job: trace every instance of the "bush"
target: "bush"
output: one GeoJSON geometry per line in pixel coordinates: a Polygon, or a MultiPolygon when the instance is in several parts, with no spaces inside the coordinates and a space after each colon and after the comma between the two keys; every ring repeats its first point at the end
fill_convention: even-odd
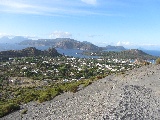
{"type": "Polygon", "coordinates": [[[40,103],[51,100],[51,94],[47,92],[41,92],[39,97],[38,100],[40,103]]]}
{"type": "Polygon", "coordinates": [[[22,100],[25,104],[26,103],[33,101],[37,98],[37,95],[33,92],[34,93],[30,92],[31,93],[27,92],[26,92],[22,98],[24,99],[22,100]]]}
{"type": "Polygon", "coordinates": [[[17,104],[11,103],[7,103],[3,105],[0,105],[0,109],[1,107],[0,112],[0,117],[2,117],[16,110],[19,110],[20,108],[21,107],[17,104]]]}
{"type": "Polygon", "coordinates": [[[84,81],[84,85],[83,83],[84,87],[86,87],[91,84],[92,84],[92,81],[88,80],[84,81]]]}
{"type": "Polygon", "coordinates": [[[46,89],[45,91],[41,91],[39,94],[38,100],[40,103],[51,100],[52,99],[59,94],[60,94],[61,90],[59,89],[51,88],[46,89]]]}
{"type": "Polygon", "coordinates": [[[160,58],[159,58],[157,59],[156,60],[156,64],[160,64],[160,58]]]}

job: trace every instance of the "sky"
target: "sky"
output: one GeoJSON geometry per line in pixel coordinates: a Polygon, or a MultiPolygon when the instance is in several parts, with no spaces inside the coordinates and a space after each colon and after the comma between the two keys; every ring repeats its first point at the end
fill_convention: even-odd
{"type": "Polygon", "coordinates": [[[127,48],[160,49],[160,0],[0,0],[0,37],[5,36],[11,37],[18,36],[22,36],[34,39],[34,40],[44,38],[44,39],[65,38],[71,38],[80,41],[87,41],[92,43],[98,46],[115,45],[121,45],[127,48]]]}

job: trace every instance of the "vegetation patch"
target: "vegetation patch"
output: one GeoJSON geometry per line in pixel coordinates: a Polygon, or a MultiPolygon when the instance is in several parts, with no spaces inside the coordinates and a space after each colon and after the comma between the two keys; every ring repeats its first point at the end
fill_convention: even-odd
{"type": "Polygon", "coordinates": [[[160,58],[159,58],[157,59],[156,60],[156,64],[160,64],[160,58]]]}
{"type": "Polygon", "coordinates": [[[2,117],[16,110],[19,110],[20,108],[21,107],[17,104],[13,103],[0,103],[0,109],[1,107],[0,112],[0,117],[2,117]]]}

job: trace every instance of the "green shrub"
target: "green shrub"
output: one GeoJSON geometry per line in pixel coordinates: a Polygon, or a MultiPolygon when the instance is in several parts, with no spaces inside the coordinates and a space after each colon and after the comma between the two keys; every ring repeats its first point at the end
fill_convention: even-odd
{"type": "Polygon", "coordinates": [[[51,94],[45,91],[46,92],[41,92],[39,97],[38,100],[40,103],[51,100],[51,94]]]}
{"type": "Polygon", "coordinates": [[[59,85],[60,89],[65,92],[69,92],[68,91],[75,93],[76,91],[77,93],[78,87],[81,83],[82,82],[72,82],[70,83],[66,83],[59,85]]]}
{"type": "Polygon", "coordinates": [[[63,91],[59,88],[46,88],[46,90],[44,91],[40,91],[39,94],[38,100],[40,103],[51,100],[52,99],[56,96],[62,92],[63,91]]]}
{"type": "Polygon", "coordinates": [[[88,80],[84,81],[84,85],[83,83],[84,87],[86,87],[91,84],[92,84],[92,81],[88,80]]]}
{"type": "Polygon", "coordinates": [[[159,58],[157,59],[156,60],[156,64],[160,64],[160,58],[159,58]]]}
{"type": "Polygon", "coordinates": [[[20,108],[21,107],[17,104],[13,103],[7,103],[3,105],[0,105],[0,109],[1,107],[0,112],[0,117],[2,117],[16,110],[19,110],[20,108]]]}
{"type": "Polygon", "coordinates": [[[63,91],[59,86],[58,86],[56,86],[55,89],[59,94],[64,92],[63,91]]]}
{"type": "Polygon", "coordinates": [[[23,99],[24,101],[22,102],[26,103],[36,100],[37,96],[34,92],[32,93],[31,91],[29,94],[29,92],[25,94],[23,99]]]}

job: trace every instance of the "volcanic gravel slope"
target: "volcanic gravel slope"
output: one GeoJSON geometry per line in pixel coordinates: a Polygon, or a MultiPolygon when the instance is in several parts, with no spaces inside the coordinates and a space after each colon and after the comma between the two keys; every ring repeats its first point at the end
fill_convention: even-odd
{"type": "Polygon", "coordinates": [[[39,104],[35,102],[31,102],[22,106],[20,110],[10,114],[0,119],[3,120],[60,120],[118,120],[116,119],[123,120],[160,120],[160,65],[151,65],[145,66],[129,71],[124,74],[118,74],[112,75],[100,80],[96,81],[89,86],[81,90],[76,93],[65,93],[56,97],[52,100],[39,104]],[[28,110],[26,114],[21,114],[24,109],[28,110]]]}

